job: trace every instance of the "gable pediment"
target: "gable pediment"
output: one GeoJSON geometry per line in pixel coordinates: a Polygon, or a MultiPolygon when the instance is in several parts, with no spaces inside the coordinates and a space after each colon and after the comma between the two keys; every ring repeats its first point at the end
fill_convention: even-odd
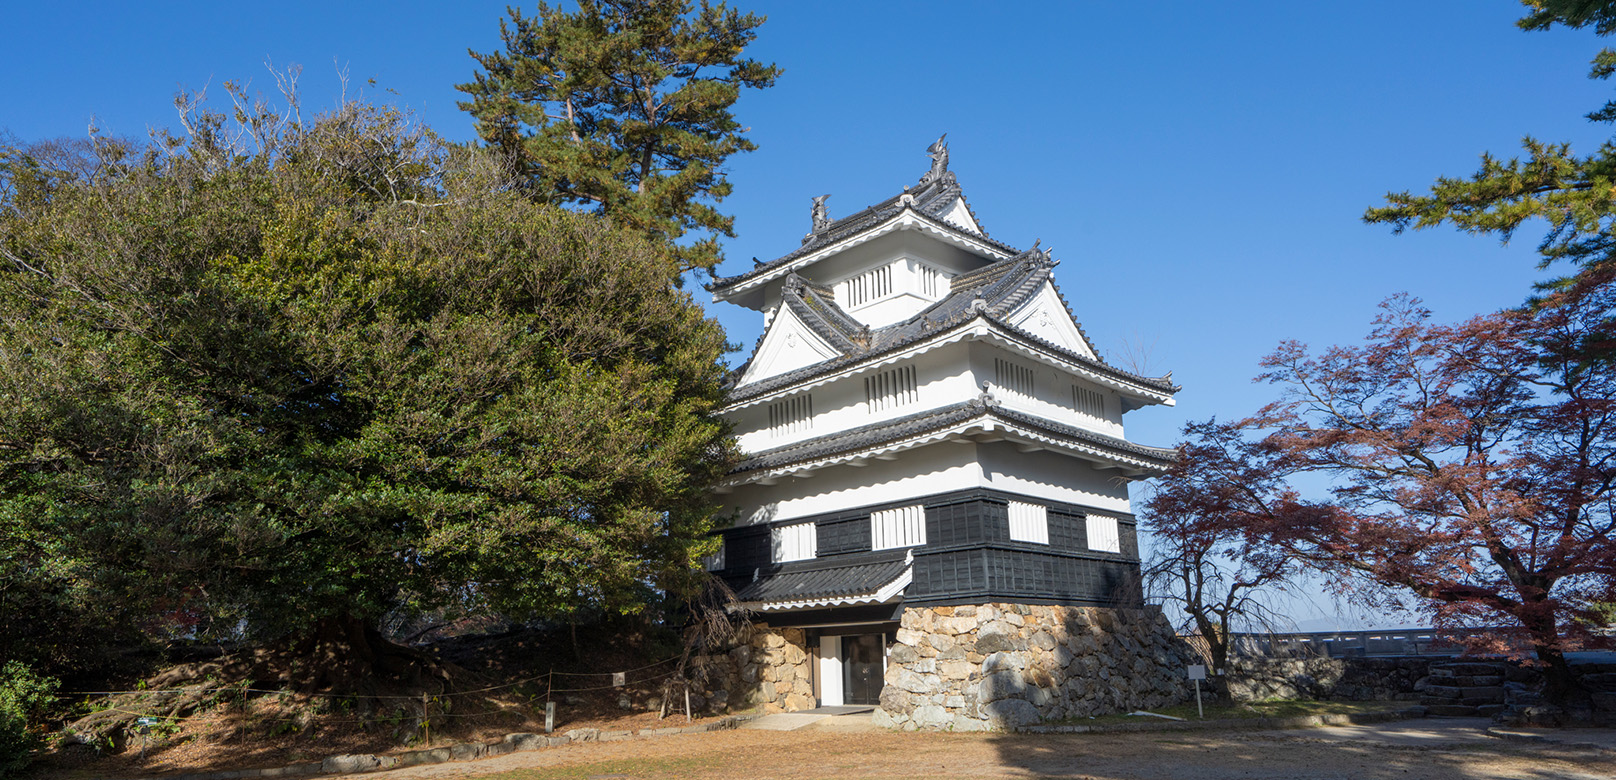
{"type": "Polygon", "coordinates": [[[1046,279],[1041,288],[1020,307],[1004,318],[1005,323],[1078,354],[1093,359],[1097,357],[1088,341],[1073,319],[1052,282],[1046,279]]]}
{"type": "Polygon", "coordinates": [[[739,387],[793,371],[838,357],[842,353],[811,329],[790,306],[782,305],[770,322],[759,346],[737,386],[739,387]]]}
{"type": "Polygon", "coordinates": [[[957,197],[949,208],[938,215],[941,219],[963,229],[979,234],[984,233],[972,214],[963,197],[957,197]]]}

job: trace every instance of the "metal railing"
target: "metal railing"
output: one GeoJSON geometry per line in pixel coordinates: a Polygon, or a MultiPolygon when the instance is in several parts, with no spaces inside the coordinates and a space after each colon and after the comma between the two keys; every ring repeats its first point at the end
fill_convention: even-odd
{"type": "Polygon", "coordinates": [[[1232,655],[1274,657],[1293,656],[1351,657],[1356,656],[1417,656],[1421,655],[1458,656],[1463,650],[1462,639],[1472,636],[1497,636],[1502,630],[1493,628],[1453,629],[1416,628],[1412,629],[1291,633],[1237,633],[1231,635],[1230,651],[1232,655]]]}

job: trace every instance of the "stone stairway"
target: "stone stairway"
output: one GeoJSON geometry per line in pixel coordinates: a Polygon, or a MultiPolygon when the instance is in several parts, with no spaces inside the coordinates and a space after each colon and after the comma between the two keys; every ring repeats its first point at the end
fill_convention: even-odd
{"type": "Polygon", "coordinates": [[[1431,665],[1429,675],[1414,686],[1421,694],[1420,703],[1426,706],[1430,716],[1467,717],[1492,717],[1505,709],[1505,682],[1507,671],[1505,664],[1484,662],[1454,662],[1431,665]]]}

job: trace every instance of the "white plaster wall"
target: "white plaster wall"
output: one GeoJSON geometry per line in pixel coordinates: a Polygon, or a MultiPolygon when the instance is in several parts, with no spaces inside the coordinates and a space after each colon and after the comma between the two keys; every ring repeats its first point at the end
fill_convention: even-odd
{"type": "Polygon", "coordinates": [[[994,383],[994,396],[1006,408],[1024,412],[1072,426],[1119,438],[1124,438],[1120,397],[1113,390],[1080,379],[1069,373],[1021,354],[1008,351],[990,343],[977,342],[972,344],[969,361],[974,385],[979,388],[982,382],[994,383]],[[997,385],[996,359],[1007,359],[1034,371],[1034,395],[1028,396],[997,385]],[[1106,406],[1106,417],[1102,419],[1079,413],[1075,407],[1071,389],[1074,383],[1103,393],[1106,406]]]}
{"type": "Polygon", "coordinates": [[[770,403],[762,403],[725,413],[734,425],[739,444],[743,452],[755,453],[887,420],[908,416],[927,409],[943,407],[973,398],[981,392],[971,376],[966,355],[968,345],[962,342],[943,346],[909,359],[868,369],[811,390],[814,416],[811,426],[806,430],[778,436],[768,429],[770,403]],[[917,401],[872,413],[867,402],[864,378],[906,363],[916,367],[917,401]]]}
{"type": "Polygon", "coordinates": [[[1131,515],[1126,482],[1118,471],[1096,469],[1089,462],[1050,451],[1022,452],[1011,442],[977,443],[942,442],[899,453],[897,461],[869,461],[865,467],[839,466],[816,470],[810,478],[784,477],[775,485],[742,485],[726,496],[721,514],[733,513],[737,525],[787,520],[974,488],[989,488],[1027,497],[1029,501],[1052,501],[1090,507],[1099,511],[1131,515]]]}
{"type": "Polygon", "coordinates": [[[1131,514],[1126,483],[1117,470],[1097,470],[1090,462],[1049,451],[1022,452],[1011,442],[977,444],[977,453],[985,487],[1032,497],[1091,507],[1099,510],[1131,514]]]}
{"type": "Polygon", "coordinates": [[[720,514],[735,512],[737,525],[785,520],[982,486],[985,479],[977,455],[977,445],[943,442],[898,453],[898,459],[891,461],[870,460],[865,467],[837,466],[816,470],[810,478],[784,477],[776,485],[738,485],[732,493],[720,497],[725,502],[720,514]]]}

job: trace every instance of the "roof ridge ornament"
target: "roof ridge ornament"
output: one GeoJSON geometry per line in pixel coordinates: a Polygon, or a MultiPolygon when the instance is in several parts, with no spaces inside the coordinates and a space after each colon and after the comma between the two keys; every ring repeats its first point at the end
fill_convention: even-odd
{"type": "Polygon", "coordinates": [[[973,400],[973,405],[982,408],[991,408],[1000,406],[1002,402],[995,397],[993,391],[993,384],[989,381],[984,381],[981,386],[983,391],[973,400]]]}
{"type": "Polygon", "coordinates": [[[948,172],[949,153],[946,141],[946,132],[939,139],[928,147],[927,153],[932,159],[932,166],[921,178],[919,184],[923,186],[952,175],[948,172]]]}
{"type": "Polygon", "coordinates": [[[825,202],[831,195],[826,194],[812,198],[813,204],[811,212],[812,226],[812,232],[817,233],[821,232],[830,226],[831,222],[825,202]]]}

